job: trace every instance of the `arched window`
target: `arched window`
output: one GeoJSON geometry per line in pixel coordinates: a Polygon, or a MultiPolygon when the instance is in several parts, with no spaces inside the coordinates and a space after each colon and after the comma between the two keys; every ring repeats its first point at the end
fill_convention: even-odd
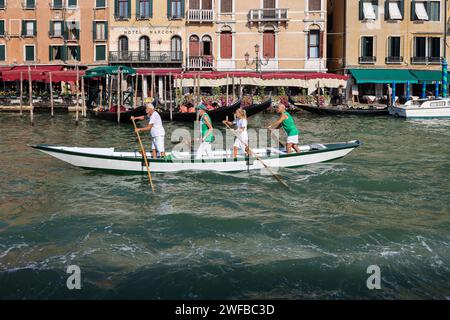
{"type": "Polygon", "coordinates": [[[171,52],[172,60],[179,61],[183,60],[182,59],[182,42],[180,37],[179,36],[175,36],[171,38],[171,52]]]}
{"type": "Polygon", "coordinates": [[[197,57],[201,55],[200,48],[200,41],[198,36],[194,35],[192,35],[189,39],[189,55],[192,56],[197,56],[197,57]]]}
{"type": "Polygon", "coordinates": [[[139,54],[140,60],[149,60],[150,54],[150,39],[146,36],[141,36],[139,40],[139,54]]]}
{"type": "Polygon", "coordinates": [[[211,56],[212,54],[212,40],[210,36],[208,35],[206,35],[202,37],[202,54],[206,56],[211,56]]]}
{"type": "Polygon", "coordinates": [[[119,39],[118,45],[119,57],[120,60],[127,60],[128,58],[128,38],[125,36],[120,36],[119,39]]]}

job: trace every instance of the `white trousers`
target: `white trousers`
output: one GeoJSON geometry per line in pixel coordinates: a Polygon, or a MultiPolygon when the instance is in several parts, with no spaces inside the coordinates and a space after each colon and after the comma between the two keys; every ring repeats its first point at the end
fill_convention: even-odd
{"type": "Polygon", "coordinates": [[[196,159],[202,159],[204,154],[205,152],[209,158],[213,158],[213,154],[210,142],[202,142],[199,147],[196,154],[196,159]]]}

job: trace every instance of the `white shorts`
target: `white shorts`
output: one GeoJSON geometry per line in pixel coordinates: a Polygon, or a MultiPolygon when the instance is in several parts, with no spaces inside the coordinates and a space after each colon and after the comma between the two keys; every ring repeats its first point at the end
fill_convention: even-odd
{"type": "Polygon", "coordinates": [[[243,133],[243,134],[240,135],[241,139],[236,138],[233,146],[239,149],[244,153],[245,153],[246,146],[244,145],[247,144],[248,146],[248,134],[243,133]],[[240,141],[243,140],[241,141],[245,142],[245,144],[240,141]]]}
{"type": "Polygon", "coordinates": [[[290,143],[296,145],[300,142],[299,141],[298,135],[294,135],[296,136],[288,136],[287,141],[287,143],[290,143]]]}
{"type": "Polygon", "coordinates": [[[165,145],[164,139],[165,141],[165,136],[158,136],[156,137],[152,137],[152,149],[156,149],[157,152],[161,153],[165,152],[164,144],[165,145]]]}

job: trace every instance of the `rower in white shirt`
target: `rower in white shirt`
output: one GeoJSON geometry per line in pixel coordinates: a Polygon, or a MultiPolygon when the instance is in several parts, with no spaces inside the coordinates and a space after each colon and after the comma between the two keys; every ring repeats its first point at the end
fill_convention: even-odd
{"type": "Polygon", "coordinates": [[[222,121],[229,126],[234,125],[236,126],[236,132],[240,137],[242,139],[235,138],[233,149],[233,158],[237,158],[238,153],[239,149],[243,154],[248,154],[248,146],[249,140],[247,130],[248,123],[247,120],[246,111],[240,107],[236,112],[236,121],[232,122],[226,120],[222,121]]]}
{"type": "Polygon", "coordinates": [[[146,110],[147,116],[133,117],[130,119],[141,120],[145,120],[146,117],[149,119],[147,127],[141,128],[136,129],[136,132],[143,132],[150,131],[152,139],[152,154],[153,158],[157,158],[158,154],[161,157],[165,157],[165,149],[164,144],[165,136],[165,132],[164,128],[162,124],[162,120],[159,114],[155,109],[154,105],[149,101],[146,105],[146,110]]]}

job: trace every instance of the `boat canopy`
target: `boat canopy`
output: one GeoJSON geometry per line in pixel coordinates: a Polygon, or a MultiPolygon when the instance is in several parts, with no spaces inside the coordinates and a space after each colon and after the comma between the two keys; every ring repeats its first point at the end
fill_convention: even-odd
{"type": "Polygon", "coordinates": [[[97,67],[87,70],[84,77],[87,78],[99,77],[103,77],[107,75],[117,75],[119,71],[120,68],[122,72],[122,74],[128,75],[132,75],[136,74],[136,70],[133,68],[127,66],[123,66],[119,65],[117,66],[103,66],[97,67]]]}

